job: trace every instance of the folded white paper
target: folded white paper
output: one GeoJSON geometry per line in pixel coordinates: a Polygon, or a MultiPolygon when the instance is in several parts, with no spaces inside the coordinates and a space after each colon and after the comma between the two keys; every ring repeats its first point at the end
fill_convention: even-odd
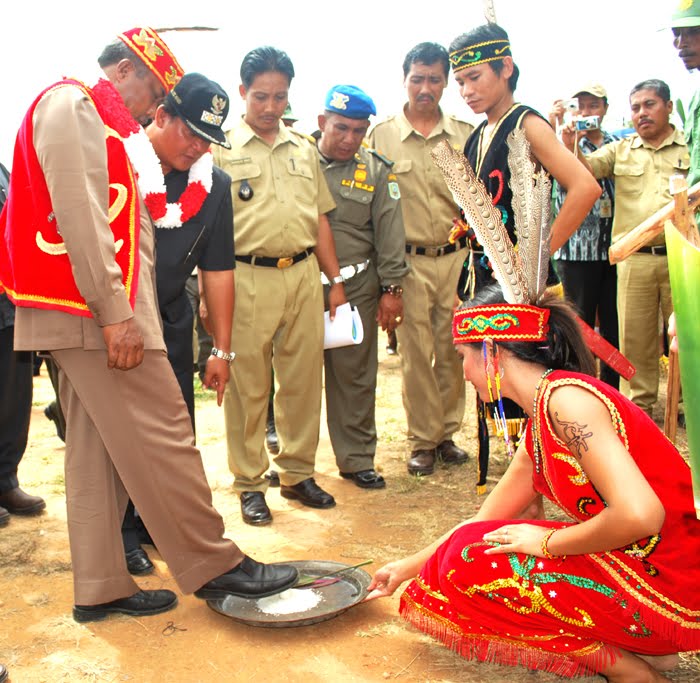
{"type": "Polygon", "coordinates": [[[328,311],[324,312],[325,326],[325,330],[324,349],[329,349],[356,344],[360,344],[363,340],[364,332],[362,322],[358,311],[356,307],[351,308],[350,302],[336,308],[335,317],[333,321],[330,320],[330,316],[328,311]]]}

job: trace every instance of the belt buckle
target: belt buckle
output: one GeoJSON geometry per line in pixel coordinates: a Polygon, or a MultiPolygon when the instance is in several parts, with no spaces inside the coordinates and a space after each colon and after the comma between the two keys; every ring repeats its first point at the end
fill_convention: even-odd
{"type": "Polygon", "coordinates": [[[276,267],[279,269],[284,269],[291,266],[294,262],[292,257],[283,257],[278,259],[276,267]]]}
{"type": "Polygon", "coordinates": [[[441,247],[424,247],[424,251],[426,256],[433,257],[437,257],[441,255],[440,252],[441,247]]]}

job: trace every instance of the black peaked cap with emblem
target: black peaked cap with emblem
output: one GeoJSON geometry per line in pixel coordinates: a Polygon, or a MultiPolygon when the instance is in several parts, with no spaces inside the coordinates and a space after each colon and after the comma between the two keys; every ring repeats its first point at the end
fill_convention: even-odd
{"type": "Polygon", "coordinates": [[[166,101],[175,111],[195,135],[230,150],[230,145],[226,139],[222,127],[228,113],[230,105],[228,95],[219,84],[198,73],[192,72],[184,75],[166,97],[166,101]]]}

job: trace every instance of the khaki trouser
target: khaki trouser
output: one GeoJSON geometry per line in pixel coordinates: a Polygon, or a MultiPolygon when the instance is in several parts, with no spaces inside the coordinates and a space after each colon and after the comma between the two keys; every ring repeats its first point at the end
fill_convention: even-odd
{"type": "Polygon", "coordinates": [[[623,394],[650,415],[657,399],[659,380],[659,308],[666,322],[672,311],[672,305],[667,256],[638,253],[617,264],[618,284],[618,302],[620,350],[636,368],[636,372],[629,382],[621,378],[620,389],[623,394]]]}
{"type": "Polygon", "coordinates": [[[231,367],[232,377],[225,394],[224,403],[229,466],[235,477],[234,486],[235,491],[267,491],[267,482],[263,476],[270,464],[264,442],[272,365],[275,373],[274,413],[280,451],[274,459],[283,485],[293,485],[313,476],[320,422],[323,356],[323,296],[317,259],[313,255],[285,270],[239,263],[236,269],[236,300],[232,334],[232,348],[237,355],[231,367]]]}
{"type": "Polygon", "coordinates": [[[438,257],[406,255],[411,269],[403,280],[404,320],[397,330],[403,380],[402,396],[408,424],[408,436],[412,450],[434,448],[443,440],[451,438],[461,425],[465,407],[465,387],[461,361],[453,346],[451,329],[458,281],[468,250],[463,249],[451,254],[438,257]]]}
{"type": "Polygon", "coordinates": [[[191,422],[180,388],[164,351],[146,351],[143,363],[130,371],[108,370],[106,351],[69,350],[51,351],[60,371],[60,397],[67,424],[65,466],[67,518],[74,579],[75,604],[84,605],[98,604],[131,595],[140,590],[126,568],[121,528],[128,497],[132,499],[161,554],[182,591],[191,592],[240,563],[244,555],[233,542],[223,537],[224,522],[212,505],[212,499],[199,451],[195,448],[191,422]]]}
{"type": "Polygon", "coordinates": [[[338,467],[341,472],[352,473],[374,468],[374,459],[377,439],[375,417],[375,403],[378,365],[378,329],[376,319],[380,289],[379,280],[373,264],[368,270],[355,276],[345,284],[346,295],[352,306],[357,306],[364,329],[364,336],[361,344],[325,350],[325,390],[328,430],[338,467]]]}

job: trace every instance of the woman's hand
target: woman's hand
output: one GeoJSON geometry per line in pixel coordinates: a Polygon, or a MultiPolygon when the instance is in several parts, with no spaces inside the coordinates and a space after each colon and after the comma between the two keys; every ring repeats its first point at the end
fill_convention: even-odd
{"type": "Polygon", "coordinates": [[[402,583],[413,576],[409,572],[408,575],[403,561],[396,561],[387,564],[378,570],[375,574],[368,588],[368,594],[364,601],[371,600],[382,597],[387,597],[392,595],[402,583]]]}
{"type": "Polygon", "coordinates": [[[483,541],[499,543],[499,545],[485,550],[483,554],[500,554],[517,552],[544,558],[542,551],[542,541],[550,529],[544,526],[522,523],[520,524],[508,524],[488,533],[483,536],[483,541]]]}

